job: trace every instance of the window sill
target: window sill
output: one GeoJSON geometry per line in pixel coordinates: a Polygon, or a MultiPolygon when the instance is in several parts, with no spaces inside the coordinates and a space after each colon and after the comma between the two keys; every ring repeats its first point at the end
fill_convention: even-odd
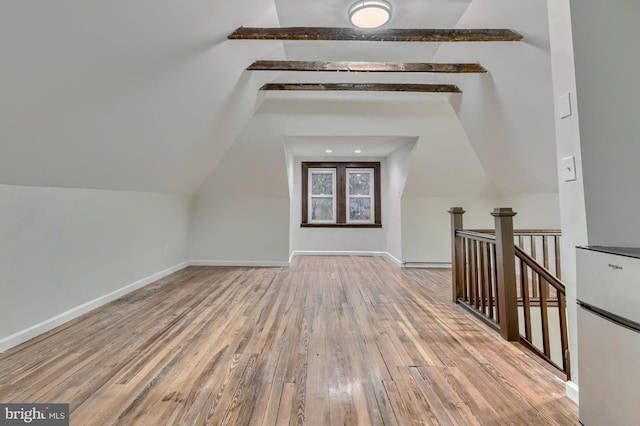
{"type": "Polygon", "coordinates": [[[349,223],[327,224],[316,224],[302,223],[300,226],[303,228],[382,228],[382,224],[374,224],[376,223],[368,224],[357,224],[349,223]]]}

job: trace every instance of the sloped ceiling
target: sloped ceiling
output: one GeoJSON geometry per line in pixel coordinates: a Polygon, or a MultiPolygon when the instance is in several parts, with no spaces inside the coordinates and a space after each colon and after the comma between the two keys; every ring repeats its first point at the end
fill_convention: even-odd
{"type": "Polygon", "coordinates": [[[251,79],[243,78],[242,71],[252,60],[279,45],[267,43],[235,49],[226,35],[242,24],[278,25],[273,2],[262,0],[207,1],[121,0],[90,2],[80,0],[40,1],[2,1],[0,8],[0,182],[7,184],[96,188],[185,193],[193,192],[210,171],[216,158],[224,153],[230,142],[219,140],[218,134],[226,129],[220,123],[228,105],[236,101],[238,85],[250,85],[251,79]]]}
{"type": "Polygon", "coordinates": [[[417,173],[407,181],[426,195],[491,191],[505,193],[557,191],[546,4],[537,0],[415,0],[395,1],[391,27],[474,28],[511,28],[525,35],[525,41],[516,43],[442,43],[290,42],[227,40],[225,36],[239,26],[346,26],[349,1],[335,0],[311,2],[292,0],[181,1],[119,0],[98,3],[73,0],[50,2],[27,0],[1,3],[0,16],[0,53],[4,60],[0,72],[0,183],[186,193],[219,190],[216,179],[225,180],[248,159],[254,147],[264,150],[278,185],[285,175],[283,144],[325,137],[420,137],[418,164],[459,173],[446,185],[419,185],[420,180],[438,178],[417,173]],[[243,69],[256,59],[481,62],[491,73],[483,75],[389,75],[259,72],[248,72],[243,69]],[[463,95],[421,94],[417,97],[395,94],[325,96],[321,93],[266,95],[257,90],[263,83],[281,81],[455,83],[463,89],[463,95]],[[442,116],[449,130],[435,124],[442,116]]]}
{"type": "Polygon", "coordinates": [[[331,157],[346,156],[345,145],[335,145],[344,141],[348,147],[358,146],[363,149],[362,155],[384,157],[406,143],[408,139],[418,137],[420,154],[415,156],[415,172],[407,184],[407,195],[420,195],[427,187],[429,194],[441,196],[459,192],[462,187],[466,194],[484,193],[488,181],[483,170],[467,140],[446,95],[424,97],[419,94],[403,94],[397,99],[390,100],[387,95],[377,93],[345,94],[328,93],[310,100],[303,96],[293,97],[286,94],[270,97],[261,106],[258,112],[244,129],[221,163],[211,174],[200,189],[201,193],[229,196],[236,195],[286,197],[288,192],[283,140],[295,155],[315,158],[324,156],[326,147],[335,150],[331,157]],[[384,150],[376,149],[374,143],[381,140],[385,141],[384,150]],[[442,158],[457,158],[453,163],[443,162],[442,158]],[[362,141],[362,135],[370,135],[367,142],[362,141]],[[248,175],[257,177],[249,180],[248,175]],[[292,137],[286,135],[306,135],[292,137]]]}

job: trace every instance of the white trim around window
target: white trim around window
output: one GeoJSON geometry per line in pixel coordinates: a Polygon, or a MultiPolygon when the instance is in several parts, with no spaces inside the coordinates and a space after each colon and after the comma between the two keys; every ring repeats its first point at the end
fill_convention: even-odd
{"type": "Polygon", "coordinates": [[[308,192],[308,223],[315,224],[335,224],[337,215],[336,180],[336,168],[308,168],[308,192]],[[314,191],[314,177],[324,180],[324,184],[318,186],[314,191]],[[330,179],[329,185],[325,182],[330,179]]]}
{"type": "Polygon", "coordinates": [[[374,174],[373,168],[346,168],[346,199],[347,213],[346,222],[352,224],[366,224],[375,223],[374,174]]]}

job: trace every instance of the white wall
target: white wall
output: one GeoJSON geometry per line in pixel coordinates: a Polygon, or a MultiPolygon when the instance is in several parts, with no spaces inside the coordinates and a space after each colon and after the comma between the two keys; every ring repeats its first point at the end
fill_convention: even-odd
{"type": "Polygon", "coordinates": [[[502,194],[537,193],[548,193],[557,192],[557,181],[555,165],[554,123],[553,119],[549,48],[548,14],[545,2],[538,0],[473,0],[457,23],[455,28],[511,28],[523,35],[524,40],[514,43],[442,43],[434,58],[434,62],[480,62],[489,72],[471,77],[464,74],[446,76],[446,81],[458,84],[464,92],[461,99],[453,102],[462,125],[492,187],[502,194]]]}
{"type": "MultiPolygon", "coordinates": [[[[419,192],[438,192],[463,188],[483,188],[486,184],[482,169],[446,96],[423,97],[401,96],[393,102],[376,93],[359,93],[354,100],[344,94],[329,94],[319,100],[307,100],[304,94],[285,94],[271,94],[265,99],[262,94],[256,97],[255,113],[197,192],[190,235],[190,260],[214,263],[280,263],[288,260],[290,251],[387,251],[387,216],[392,212],[398,218],[398,198],[389,199],[389,178],[382,158],[383,229],[300,229],[300,155],[294,161],[286,143],[288,137],[318,137],[382,136],[392,138],[399,135],[422,140],[421,158],[412,161],[411,167],[419,171],[414,177],[414,181],[425,179],[433,183],[442,178],[447,183],[420,187],[419,192]],[[456,164],[444,164],[439,156],[456,156],[456,164]],[[260,215],[270,218],[265,225],[260,215]]],[[[394,184],[398,192],[404,184],[405,177],[401,176],[394,184]]],[[[396,237],[399,232],[399,222],[394,222],[396,237]]]]}
{"type": "Polygon", "coordinates": [[[221,160],[196,192],[190,230],[190,242],[189,259],[201,264],[264,265],[286,265],[289,258],[289,194],[286,158],[282,139],[269,134],[272,124],[268,117],[257,115],[250,118],[221,160]]]}
{"type": "MultiPolygon", "coordinates": [[[[385,159],[377,158],[357,158],[357,161],[379,161],[381,165],[381,186],[382,218],[383,228],[369,228],[365,229],[349,228],[301,228],[301,162],[306,161],[318,161],[318,158],[295,158],[293,170],[293,192],[291,196],[291,213],[290,230],[293,244],[291,248],[293,252],[387,252],[386,229],[388,221],[387,216],[389,199],[388,194],[388,181],[385,176],[386,164],[385,159]]],[[[354,161],[354,158],[332,158],[331,161],[354,161]]]]}
{"type": "Polygon", "coordinates": [[[633,30],[640,15],[638,3],[616,0],[608,2],[589,1],[549,0],[548,4],[550,20],[554,91],[556,102],[556,133],[558,157],[558,170],[562,170],[561,159],[568,156],[576,156],[577,181],[564,182],[560,174],[560,198],[562,217],[563,280],[567,286],[567,304],[569,327],[569,342],[572,366],[572,383],[567,388],[567,394],[577,402],[578,369],[579,355],[577,345],[576,273],[575,246],[586,245],[640,246],[640,198],[635,196],[640,175],[637,160],[640,156],[640,146],[637,142],[640,130],[637,120],[639,88],[635,82],[635,71],[640,65],[640,58],[631,52],[637,51],[633,30]],[[571,93],[572,116],[562,119],[558,116],[559,96],[571,93]]]}
{"type": "MultiPolygon", "coordinates": [[[[186,259],[187,232],[191,196],[119,191],[33,187],[0,185],[0,326],[0,351],[36,335],[60,323],[55,321],[41,324],[57,316],[122,288],[150,277],[159,278],[163,271],[179,268],[186,259]]],[[[63,317],[68,320],[84,311],[77,310],[63,317]]]]}
{"type": "Polygon", "coordinates": [[[640,199],[638,188],[640,177],[640,127],[639,112],[640,86],[637,81],[640,58],[637,41],[637,24],[640,17],[640,3],[627,0],[613,0],[605,2],[594,0],[573,0],[571,4],[577,90],[577,98],[580,114],[580,134],[584,172],[584,185],[589,243],[593,245],[640,247],[640,199]]]}
{"type": "Polygon", "coordinates": [[[189,254],[190,260],[198,264],[224,265],[271,266],[287,265],[289,257],[289,198],[252,196],[229,196],[200,194],[195,197],[193,214],[190,229],[190,247],[189,254]]]}
{"type": "Polygon", "coordinates": [[[562,263],[562,279],[566,286],[569,341],[569,350],[571,355],[572,381],[575,385],[571,384],[567,387],[567,395],[577,402],[577,396],[574,391],[579,381],[578,372],[576,285],[576,246],[588,244],[584,194],[582,160],[580,144],[580,133],[578,123],[578,110],[576,102],[576,89],[570,8],[568,0],[548,0],[548,6],[550,29],[552,70],[555,107],[555,126],[561,220],[563,235],[561,241],[562,263]],[[571,156],[575,157],[577,177],[576,181],[565,181],[562,172],[563,168],[562,159],[571,156]],[[567,105],[561,105],[567,94],[569,94],[571,115],[563,118],[567,105]]]}
{"type": "Polygon", "coordinates": [[[386,177],[389,183],[389,193],[388,197],[389,201],[386,214],[387,220],[386,228],[387,238],[387,252],[397,260],[402,260],[402,195],[404,191],[404,187],[409,173],[412,155],[417,139],[417,137],[413,142],[407,143],[394,151],[387,158],[386,177]]]}
{"type": "Polygon", "coordinates": [[[501,197],[497,196],[471,196],[420,198],[402,198],[402,261],[409,263],[438,263],[451,264],[450,229],[450,217],[448,210],[452,207],[463,207],[466,212],[463,217],[464,228],[471,229],[494,228],[494,218],[489,214],[495,207],[511,207],[517,214],[514,218],[514,228],[560,229],[558,194],[525,194],[516,196],[501,197]]]}

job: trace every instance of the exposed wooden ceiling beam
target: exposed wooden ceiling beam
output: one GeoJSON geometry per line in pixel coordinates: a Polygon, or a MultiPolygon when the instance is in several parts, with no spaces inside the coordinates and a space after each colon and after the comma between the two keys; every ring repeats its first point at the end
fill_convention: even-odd
{"type": "Polygon", "coordinates": [[[349,28],[317,27],[257,28],[253,27],[240,27],[227,37],[231,39],[276,40],[339,40],[362,41],[411,42],[471,42],[494,41],[519,41],[524,38],[515,31],[508,29],[400,29],[368,30],[349,28]]]}
{"type": "Polygon", "coordinates": [[[299,61],[262,60],[254,62],[246,70],[274,71],[314,71],[318,72],[322,71],[345,72],[407,72],[450,73],[485,73],[488,71],[479,64],[467,63],[397,63],[375,62],[331,61],[299,61]]]}
{"type": "Polygon", "coordinates": [[[461,93],[461,91],[456,85],[444,84],[404,84],[360,83],[269,83],[261,87],[260,90],[265,91],[359,91],[412,92],[451,93],[461,93]]]}

